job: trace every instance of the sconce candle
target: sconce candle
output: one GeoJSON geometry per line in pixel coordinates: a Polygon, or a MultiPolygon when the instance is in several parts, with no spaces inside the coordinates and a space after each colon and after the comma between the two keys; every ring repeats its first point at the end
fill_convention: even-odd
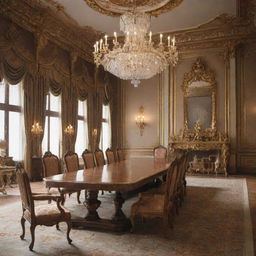
{"type": "Polygon", "coordinates": [[[35,135],[39,135],[43,133],[43,130],[41,125],[37,122],[36,122],[32,125],[31,132],[31,133],[35,135]]]}
{"type": "Polygon", "coordinates": [[[140,130],[140,134],[142,137],[144,130],[145,126],[146,126],[144,114],[144,109],[142,105],[139,109],[139,113],[136,117],[136,124],[140,130]]]}
{"type": "Polygon", "coordinates": [[[65,128],[64,133],[70,136],[74,135],[74,129],[72,125],[70,124],[65,128]]]}
{"type": "Polygon", "coordinates": [[[97,135],[97,129],[93,129],[92,134],[93,137],[96,137],[97,135]]]}

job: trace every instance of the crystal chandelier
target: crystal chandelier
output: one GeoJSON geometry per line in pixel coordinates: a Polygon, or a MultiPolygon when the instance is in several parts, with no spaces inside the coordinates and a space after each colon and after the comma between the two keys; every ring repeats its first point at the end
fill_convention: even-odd
{"type": "Polygon", "coordinates": [[[94,61],[97,66],[103,65],[104,69],[118,77],[125,80],[130,80],[134,87],[137,87],[141,79],[148,79],[161,72],[171,63],[174,67],[177,63],[178,59],[178,53],[175,44],[175,39],[173,36],[172,41],[169,35],[167,41],[167,46],[163,42],[163,36],[161,33],[160,36],[159,42],[155,47],[152,38],[152,32],[148,33],[150,26],[150,17],[148,14],[139,12],[130,12],[123,14],[120,18],[120,30],[125,33],[124,43],[118,43],[116,31],[114,34],[113,46],[112,51],[109,47],[107,34],[102,40],[96,42],[94,46],[94,61]]]}

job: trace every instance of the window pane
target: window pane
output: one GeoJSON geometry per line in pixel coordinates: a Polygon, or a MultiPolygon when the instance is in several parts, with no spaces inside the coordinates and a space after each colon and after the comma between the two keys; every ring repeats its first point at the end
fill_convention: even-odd
{"type": "Polygon", "coordinates": [[[21,120],[21,113],[15,112],[9,112],[9,156],[12,156],[14,160],[19,161],[23,159],[23,145],[22,130],[23,128],[21,120]]]}
{"type": "Polygon", "coordinates": [[[81,156],[83,151],[88,147],[87,140],[87,135],[86,131],[85,122],[82,120],[78,120],[77,135],[75,147],[75,152],[80,156],[81,156]]]}
{"type": "Polygon", "coordinates": [[[1,83],[0,81],[0,103],[4,103],[5,101],[5,84],[3,79],[1,83]]]}
{"type": "Polygon", "coordinates": [[[55,111],[59,112],[60,106],[60,96],[54,96],[54,95],[50,93],[50,109],[51,111],[55,111]]]}
{"type": "Polygon", "coordinates": [[[60,132],[59,125],[60,127],[60,122],[58,117],[50,117],[50,151],[54,154],[58,156],[59,156],[60,132]]]}
{"type": "Polygon", "coordinates": [[[47,94],[46,97],[46,110],[49,110],[49,94],[47,94]]]}
{"type": "Polygon", "coordinates": [[[100,145],[101,149],[105,152],[106,149],[111,146],[111,133],[110,116],[110,110],[109,105],[105,106],[103,104],[102,114],[102,118],[106,120],[106,122],[102,122],[101,142],[100,145]]]}
{"type": "Polygon", "coordinates": [[[78,101],[78,115],[83,116],[84,116],[84,102],[79,100],[78,101]]]}
{"type": "Polygon", "coordinates": [[[9,104],[14,105],[20,106],[21,100],[20,98],[21,96],[20,90],[21,84],[18,84],[14,85],[9,85],[9,104]]]}
{"type": "Polygon", "coordinates": [[[4,111],[1,111],[0,109],[0,140],[4,140],[4,120],[5,120],[4,118],[5,114],[4,116],[4,111]]]}
{"type": "Polygon", "coordinates": [[[42,151],[43,155],[47,150],[48,152],[48,118],[47,116],[45,120],[44,135],[42,143],[42,151]]]}

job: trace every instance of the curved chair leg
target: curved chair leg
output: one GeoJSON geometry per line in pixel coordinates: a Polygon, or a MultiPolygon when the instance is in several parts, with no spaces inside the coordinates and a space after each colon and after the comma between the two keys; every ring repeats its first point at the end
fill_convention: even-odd
{"type": "Polygon", "coordinates": [[[65,202],[65,196],[67,196],[63,193],[60,195],[62,196],[61,205],[63,206],[65,202]]]}
{"type": "Polygon", "coordinates": [[[20,237],[23,241],[25,234],[25,221],[26,221],[24,217],[22,215],[21,222],[22,229],[22,233],[20,237]]]}
{"type": "Polygon", "coordinates": [[[73,243],[72,242],[72,241],[69,236],[71,229],[71,222],[66,222],[67,224],[67,228],[68,226],[67,231],[67,239],[69,244],[73,243]]]}
{"type": "Polygon", "coordinates": [[[81,202],[79,198],[81,193],[81,191],[80,191],[78,192],[77,193],[77,201],[80,205],[81,203],[81,202]]]}
{"type": "Polygon", "coordinates": [[[31,233],[31,238],[32,240],[29,246],[29,248],[32,252],[34,246],[35,236],[35,227],[37,226],[31,225],[30,229],[31,233]]]}
{"type": "Polygon", "coordinates": [[[59,230],[60,230],[59,225],[59,223],[56,224],[56,229],[59,230]]]}

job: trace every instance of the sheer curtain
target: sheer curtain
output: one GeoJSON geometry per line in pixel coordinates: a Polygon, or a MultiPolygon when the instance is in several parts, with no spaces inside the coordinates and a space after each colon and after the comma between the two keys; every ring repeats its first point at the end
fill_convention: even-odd
{"type": "Polygon", "coordinates": [[[103,105],[102,112],[102,129],[101,134],[100,147],[105,153],[106,149],[111,147],[111,126],[110,113],[110,109],[109,105],[103,105]]]}
{"type": "Polygon", "coordinates": [[[25,135],[24,126],[23,103],[23,91],[22,82],[15,85],[9,85],[4,79],[0,84],[0,103],[2,103],[0,110],[0,139],[7,141],[7,154],[12,157],[16,161],[20,161],[24,159],[24,155],[25,135]]]}
{"type": "Polygon", "coordinates": [[[88,148],[88,133],[87,114],[87,102],[78,100],[78,109],[77,132],[77,136],[75,146],[75,152],[80,156],[81,156],[83,151],[88,148]]]}
{"type": "Polygon", "coordinates": [[[60,156],[61,132],[60,112],[61,106],[60,107],[61,99],[60,94],[59,96],[55,96],[51,93],[50,92],[47,96],[46,105],[46,113],[45,128],[44,137],[42,143],[42,151],[43,153],[47,151],[49,151],[58,156],[60,156]]]}

